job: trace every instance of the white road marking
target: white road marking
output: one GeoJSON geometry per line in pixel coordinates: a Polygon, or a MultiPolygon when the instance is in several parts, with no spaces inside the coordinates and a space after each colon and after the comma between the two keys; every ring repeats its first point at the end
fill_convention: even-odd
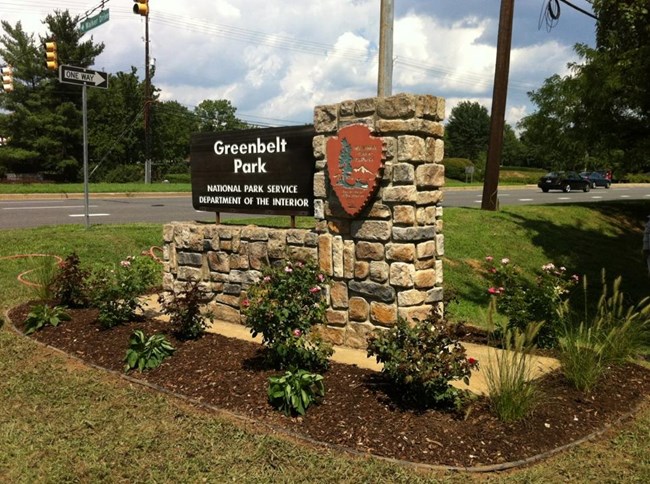
{"type": "Polygon", "coordinates": [[[630,196],[628,195],[620,195],[620,198],[630,198],[630,196]]]}
{"type": "MultiPolygon", "coordinates": [[[[93,214],[89,214],[90,217],[105,216],[110,216],[110,214],[108,213],[95,213],[93,214]]],[[[72,217],[85,217],[85,214],[70,214],[67,216],[72,217]]]]}
{"type": "MultiPolygon", "coordinates": [[[[75,205],[71,206],[41,206],[19,207],[3,207],[2,210],[32,210],[53,209],[73,209],[71,208],[78,209],[85,207],[82,205],[75,205]]],[[[92,208],[97,208],[97,205],[88,205],[92,208]]]]}
{"type": "Polygon", "coordinates": [[[590,198],[595,199],[601,199],[604,197],[600,196],[593,196],[590,198]]]}
{"type": "Polygon", "coordinates": [[[529,201],[533,201],[535,199],[529,198],[521,198],[523,199],[518,199],[518,201],[525,202],[529,201]]]}
{"type": "Polygon", "coordinates": [[[568,197],[558,197],[558,200],[569,200],[572,198],[568,197]]]}

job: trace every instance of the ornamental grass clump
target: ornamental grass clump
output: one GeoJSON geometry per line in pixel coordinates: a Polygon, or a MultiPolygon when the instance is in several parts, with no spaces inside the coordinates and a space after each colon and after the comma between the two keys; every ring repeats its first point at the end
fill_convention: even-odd
{"type": "Polygon", "coordinates": [[[513,264],[509,258],[503,258],[497,263],[491,255],[485,258],[485,274],[490,284],[487,291],[496,301],[496,311],[506,317],[508,321],[504,327],[497,326],[495,330],[497,337],[501,336],[509,329],[517,329],[521,332],[525,332],[530,323],[543,322],[534,342],[540,347],[549,348],[556,346],[559,333],[564,325],[564,316],[559,310],[564,301],[568,300],[572,289],[579,281],[579,275],[569,275],[565,267],[558,267],[554,264],[549,262],[541,267],[541,271],[532,279],[525,276],[518,267],[513,264]]]}
{"type": "Polygon", "coordinates": [[[542,323],[535,323],[529,325],[524,333],[517,329],[508,329],[503,333],[500,343],[501,349],[492,349],[489,356],[490,364],[485,367],[485,375],[491,407],[501,421],[508,422],[520,420],[531,413],[540,401],[541,392],[537,383],[532,377],[533,363],[531,359],[531,353],[535,347],[533,342],[542,323]]]}
{"type": "Polygon", "coordinates": [[[289,261],[280,265],[264,268],[261,280],[248,289],[246,298],[241,301],[242,312],[245,317],[245,323],[253,336],[261,335],[263,344],[267,347],[267,360],[275,368],[292,370],[303,369],[314,371],[326,369],[334,349],[313,332],[314,327],[325,322],[326,301],[324,297],[326,278],[318,269],[313,261],[306,263],[289,261]]]}
{"type": "MultiPolygon", "coordinates": [[[[602,277],[602,292],[594,314],[590,316],[587,301],[587,279],[584,280],[585,307],[583,317],[577,322],[571,323],[571,318],[567,318],[569,322],[565,325],[563,333],[559,339],[559,357],[565,377],[578,389],[585,392],[590,392],[610,367],[622,364],[646,350],[650,342],[650,298],[645,298],[635,305],[629,305],[620,287],[622,280],[620,276],[613,282],[611,294],[603,270],[602,277]]],[[[565,303],[561,309],[565,314],[570,315],[569,304],[565,303]]]]}
{"type": "Polygon", "coordinates": [[[478,369],[478,360],[466,357],[466,350],[454,336],[451,328],[446,322],[433,319],[411,325],[400,317],[395,327],[387,330],[378,330],[370,336],[368,343],[368,356],[375,356],[378,362],[383,364],[383,372],[404,400],[422,407],[450,407],[460,410],[467,400],[468,395],[466,391],[457,389],[449,384],[450,381],[461,380],[468,385],[472,369],[478,369]]]}

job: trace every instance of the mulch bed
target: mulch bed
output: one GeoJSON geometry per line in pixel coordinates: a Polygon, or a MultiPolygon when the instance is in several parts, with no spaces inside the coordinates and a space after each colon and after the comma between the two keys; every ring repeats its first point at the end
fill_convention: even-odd
{"type": "MultiPolygon", "coordinates": [[[[156,319],[149,319],[103,331],[96,323],[96,310],[71,310],[72,319],[56,328],[47,327],[33,335],[35,339],[99,366],[121,372],[129,337],[134,329],[141,329],[148,335],[157,332],[166,334],[176,349],[174,355],[157,368],[141,374],[132,371],[130,375],[195,400],[227,410],[270,426],[325,443],[343,446],[360,452],[425,464],[467,467],[496,465],[521,460],[544,453],[584,437],[613,423],[634,409],[650,391],[650,371],[632,364],[611,370],[601,384],[590,394],[582,394],[567,384],[558,371],[541,379],[544,399],[531,416],[520,422],[509,424],[502,423],[490,412],[488,399],[478,398],[466,416],[442,411],[411,409],[392,398],[381,374],[354,366],[332,363],[325,376],[326,396],[320,405],[310,407],[305,417],[287,417],[270,406],[267,400],[267,379],[280,372],[265,368],[262,348],[256,344],[209,333],[197,341],[180,342],[169,333],[168,324],[156,319]]],[[[10,317],[20,329],[30,308],[28,304],[11,309],[10,317]]]]}

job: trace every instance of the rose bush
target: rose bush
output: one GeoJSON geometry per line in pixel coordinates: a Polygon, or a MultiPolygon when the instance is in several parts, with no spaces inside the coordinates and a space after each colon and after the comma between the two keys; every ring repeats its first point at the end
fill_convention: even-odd
{"type": "Polygon", "coordinates": [[[325,275],[319,271],[314,262],[305,263],[289,261],[281,265],[264,268],[262,279],[249,288],[246,298],[241,301],[242,312],[245,317],[245,323],[254,337],[260,334],[264,345],[268,348],[268,360],[273,366],[283,369],[306,369],[314,371],[326,368],[333,349],[312,331],[315,325],[324,323],[327,305],[324,295],[327,281],[325,275]]]}
{"type": "Polygon", "coordinates": [[[517,329],[522,332],[533,322],[543,322],[537,335],[536,344],[541,347],[552,347],[556,345],[558,337],[564,326],[564,315],[560,309],[563,303],[569,298],[572,288],[576,286],[580,279],[578,275],[569,275],[565,267],[558,267],[550,262],[542,266],[540,272],[532,279],[526,277],[519,268],[512,264],[509,258],[503,258],[498,262],[491,256],[486,256],[485,261],[485,273],[489,282],[488,293],[495,298],[497,312],[507,317],[508,321],[506,328],[496,327],[497,336],[503,334],[506,329],[517,329]]]}

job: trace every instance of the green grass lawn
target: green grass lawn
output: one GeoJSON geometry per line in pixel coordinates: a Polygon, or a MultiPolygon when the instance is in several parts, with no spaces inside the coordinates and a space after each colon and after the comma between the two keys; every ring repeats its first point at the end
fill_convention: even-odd
{"type": "MultiPolygon", "coordinates": [[[[265,428],[203,411],[176,399],[141,388],[99,370],[87,368],[19,336],[5,327],[0,332],[0,482],[232,482],[366,482],[370,483],[467,482],[472,476],[441,471],[423,472],[396,464],[343,454],[275,436],[265,428]]],[[[506,208],[499,212],[449,208],[444,213],[446,287],[454,290],[462,301],[453,311],[456,316],[479,320],[487,304],[486,286],[476,270],[485,256],[506,257],[531,272],[550,260],[564,265],[571,271],[596,277],[604,266],[610,274],[622,275],[625,289],[633,299],[649,294],[640,255],[642,227],[650,205],[646,202],[506,208]]],[[[650,405],[625,426],[589,443],[529,467],[484,478],[494,482],[647,482],[650,478],[650,405]]],[[[134,225],[69,226],[0,231],[0,258],[23,253],[52,253],[64,256],[75,250],[83,261],[115,262],[162,242],[162,225],[142,224],[134,225]]],[[[0,259],[0,306],[3,311],[33,295],[15,279],[19,273],[40,263],[35,259],[0,259]]]]}
{"type": "MultiPolygon", "coordinates": [[[[131,193],[154,192],[158,193],[171,192],[191,192],[191,185],[188,183],[164,183],[156,182],[151,184],[137,183],[89,183],[89,193],[131,193]]],[[[17,183],[11,184],[2,183],[0,186],[0,194],[58,194],[81,193],[85,192],[83,183],[47,183],[21,184],[17,183]]]]}

